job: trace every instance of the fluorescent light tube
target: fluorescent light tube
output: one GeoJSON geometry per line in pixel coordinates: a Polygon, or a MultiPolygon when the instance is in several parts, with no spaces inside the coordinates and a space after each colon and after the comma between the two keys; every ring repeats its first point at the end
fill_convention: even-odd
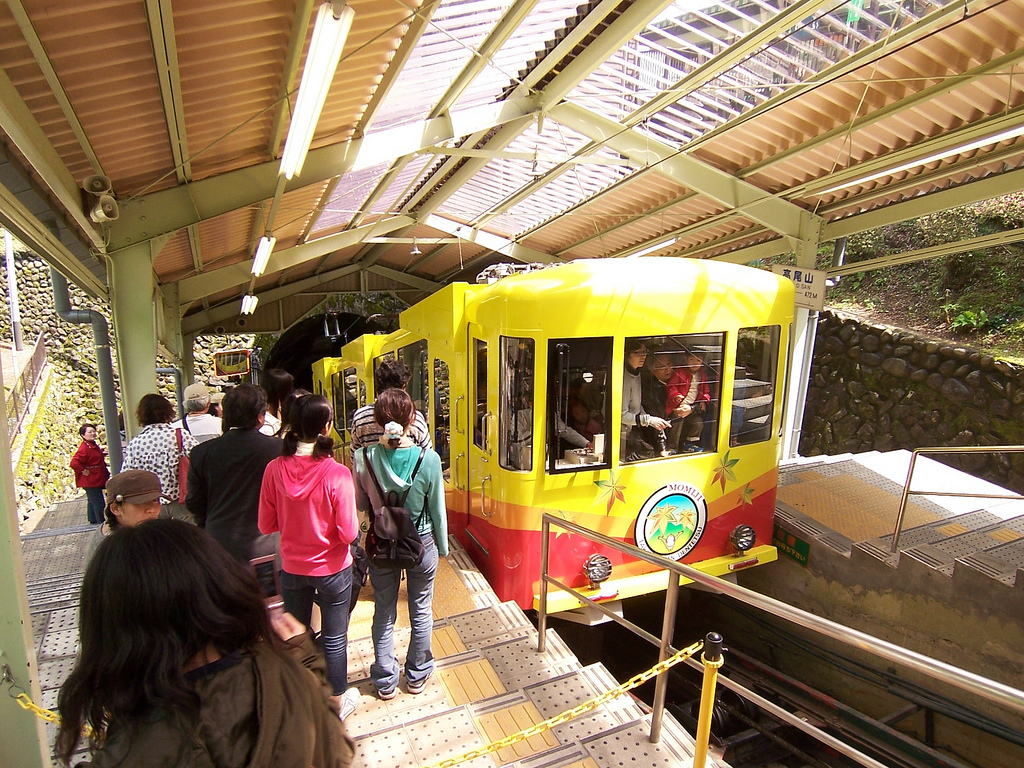
{"type": "Polygon", "coordinates": [[[674,244],[678,239],[673,237],[669,239],[647,247],[636,252],[628,255],[627,258],[643,256],[674,244]]]}
{"type": "Polygon", "coordinates": [[[247,294],[242,297],[241,306],[241,314],[252,314],[255,310],[259,300],[257,296],[251,294],[247,294]]]}
{"type": "Polygon", "coordinates": [[[259,240],[251,270],[253,276],[258,277],[262,275],[265,270],[269,260],[270,255],[276,243],[276,237],[266,235],[259,240]]]}
{"type": "Polygon", "coordinates": [[[320,6],[305,64],[281,160],[280,172],[289,180],[300,172],[315,131],[318,120],[332,82],[355,12],[349,7],[340,3],[325,2],[320,6]]]}

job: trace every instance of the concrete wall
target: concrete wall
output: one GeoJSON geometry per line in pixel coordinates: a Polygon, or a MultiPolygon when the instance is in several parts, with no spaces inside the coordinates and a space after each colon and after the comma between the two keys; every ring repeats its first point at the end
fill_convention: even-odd
{"type": "MultiPolygon", "coordinates": [[[[820,314],[800,447],[800,455],[809,456],[941,446],[996,445],[1024,445],[1024,369],[966,346],[924,338],[903,330],[863,323],[840,313],[825,311],[820,314]]],[[[975,454],[936,459],[1002,486],[1024,492],[1024,454],[984,455],[975,454]]]]}

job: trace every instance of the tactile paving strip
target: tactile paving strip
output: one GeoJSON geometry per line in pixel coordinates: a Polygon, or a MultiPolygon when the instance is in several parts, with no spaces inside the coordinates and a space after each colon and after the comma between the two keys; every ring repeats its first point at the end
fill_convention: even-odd
{"type": "MultiPolygon", "coordinates": [[[[461,707],[427,720],[406,724],[405,730],[412,744],[415,761],[406,765],[422,765],[458,755],[488,743],[478,732],[467,708],[461,707]]],[[[497,764],[489,755],[459,764],[476,768],[491,768],[497,764]]],[[[390,757],[377,765],[403,765],[390,757]]]]}
{"type": "Polygon", "coordinates": [[[523,638],[487,646],[479,650],[491,664],[499,678],[507,689],[520,688],[569,671],[577,666],[576,660],[554,633],[549,632],[544,654],[537,653],[536,641],[530,638],[523,638]]]}
{"type": "Polygon", "coordinates": [[[48,631],[43,637],[40,650],[41,660],[76,655],[78,646],[78,628],[55,631],[48,631]]]}
{"type": "MultiPolygon", "coordinates": [[[[657,744],[652,744],[649,740],[649,726],[646,722],[625,725],[583,741],[583,745],[601,768],[621,768],[628,765],[643,766],[647,768],[677,768],[687,764],[692,757],[676,750],[668,739],[663,739],[657,744]]],[[[709,758],[707,766],[719,766],[717,762],[709,758]]]]}
{"type": "Polygon", "coordinates": [[[507,606],[500,605],[481,609],[457,616],[451,617],[450,621],[468,647],[475,647],[487,641],[491,643],[523,636],[533,631],[532,626],[521,611],[517,613],[507,610],[507,606]]]}
{"type": "MultiPolygon", "coordinates": [[[[595,690],[580,673],[574,673],[527,687],[525,691],[546,720],[581,704],[612,688],[617,687],[617,683],[612,679],[610,686],[595,690]]],[[[639,718],[627,716],[639,714],[634,710],[606,705],[554,727],[554,732],[560,741],[565,744],[590,737],[639,718]]]]}
{"type": "MultiPolygon", "coordinates": [[[[518,701],[505,701],[503,706],[498,709],[491,707],[489,712],[474,714],[477,730],[490,742],[497,741],[536,725],[544,720],[536,706],[521,694],[518,701]]],[[[498,761],[502,763],[517,761],[529,756],[546,752],[558,746],[559,742],[554,734],[549,731],[545,731],[498,750],[495,754],[498,761]]]]}

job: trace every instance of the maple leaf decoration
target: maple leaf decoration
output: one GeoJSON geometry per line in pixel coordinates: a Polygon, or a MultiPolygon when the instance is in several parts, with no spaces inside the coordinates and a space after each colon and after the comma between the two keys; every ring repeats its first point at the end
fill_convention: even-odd
{"type": "Polygon", "coordinates": [[[610,514],[613,506],[616,501],[625,502],[624,494],[625,486],[618,483],[617,479],[613,471],[609,471],[609,480],[596,480],[594,484],[603,489],[600,499],[606,501],[606,514],[610,514]]]}
{"type": "MultiPolygon", "coordinates": [[[[567,537],[571,537],[571,532],[563,528],[556,526],[554,527],[555,533],[554,537],[556,541],[563,536],[567,537]]],[[[559,510],[554,513],[563,519],[571,522],[575,522],[572,516],[569,515],[562,511],[559,510]]]]}
{"type": "Polygon", "coordinates": [[[755,489],[748,484],[740,491],[740,503],[742,506],[753,505],[753,498],[755,489]]]}
{"type": "Polygon", "coordinates": [[[739,461],[739,459],[730,459],[730,455],[731,451],[727,451],[722,457],[719,465],[714,471],[713,483],[719,483],[724,493],[727,479],[734,482],[738,479],[732,469],[739,461]]]}

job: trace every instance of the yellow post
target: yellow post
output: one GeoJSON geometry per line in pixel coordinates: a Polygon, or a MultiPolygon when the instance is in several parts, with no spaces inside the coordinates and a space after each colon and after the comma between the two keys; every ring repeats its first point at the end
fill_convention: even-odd
{"type": "Polygon", "coordinates": [[[707,634],[702,659],[704,666],[704,673],[702,691],[695,738],[695,747],[693,768],[704,768],[706,761],[711,728],[711,722],[714,705],[718,670],[724,662],[722,655],[722,646],[723,640],[720,634],[712,632],[707,634]]]}

